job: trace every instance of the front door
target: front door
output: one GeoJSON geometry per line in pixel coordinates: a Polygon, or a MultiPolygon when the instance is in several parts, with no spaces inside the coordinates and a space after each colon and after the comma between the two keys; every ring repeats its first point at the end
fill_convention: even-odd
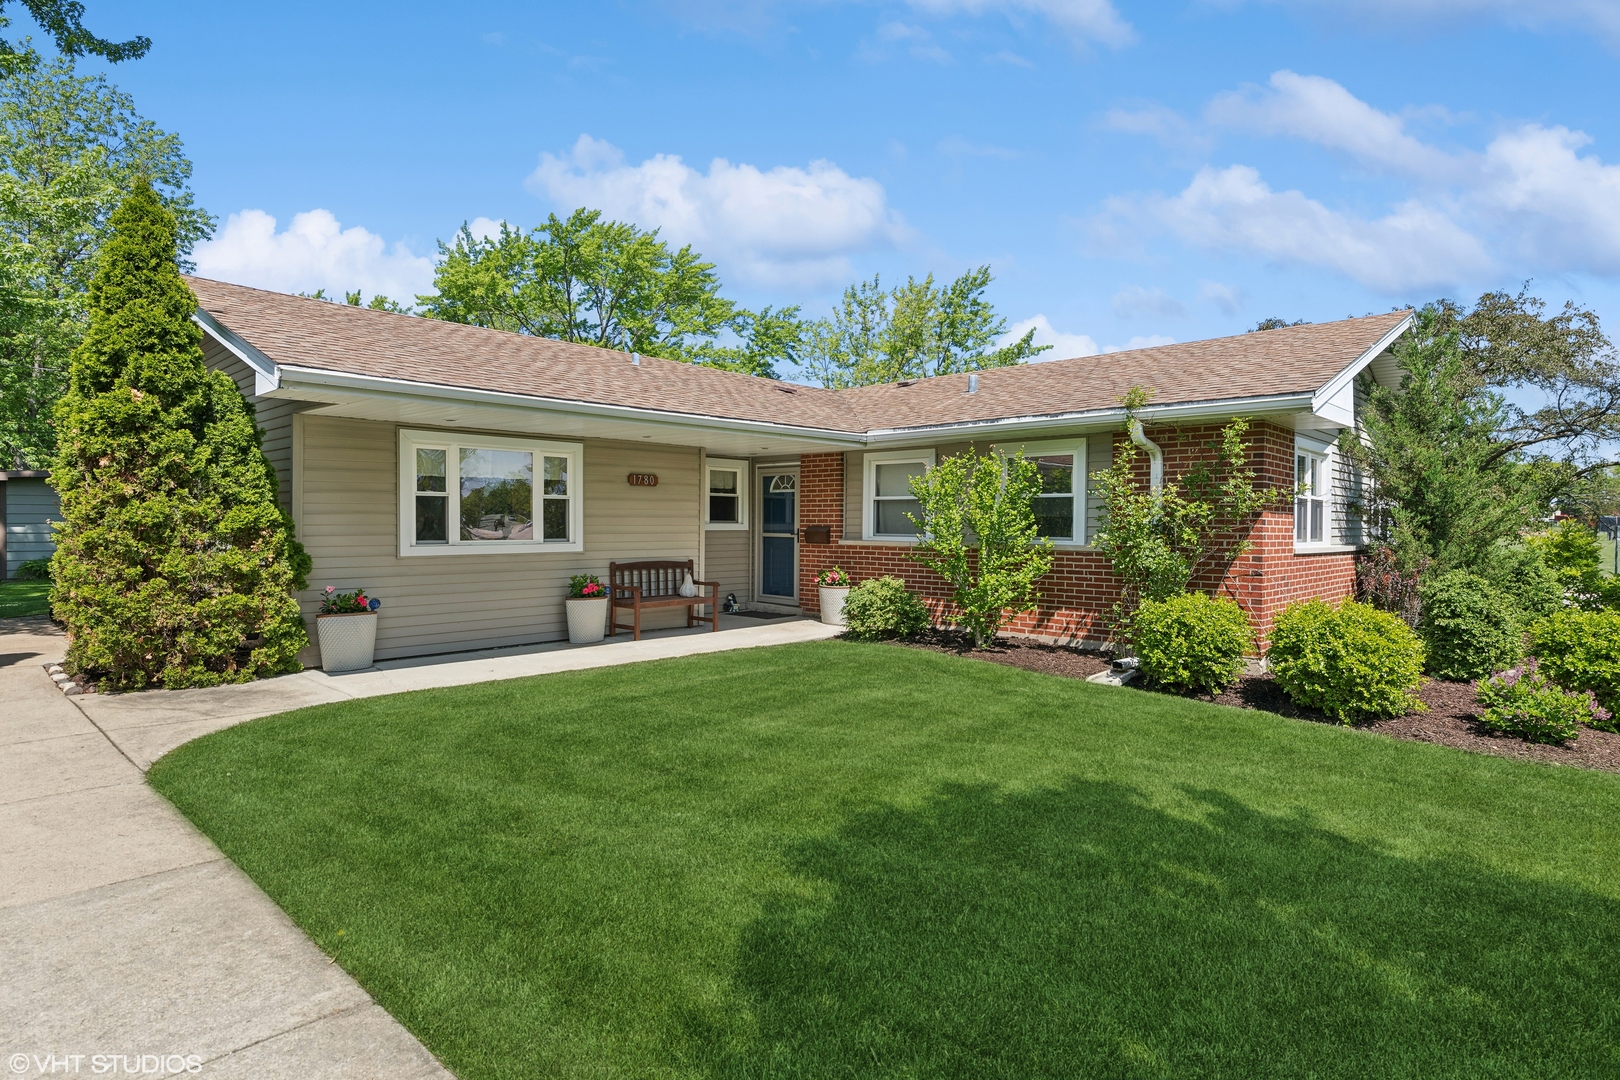
{"type": "Polygon", "coordinates": [[[762,600],[796,604],[797,560],[797,470],[763,469],[760,477],[761,491],[761,514],[760,591],[762,600]]]}

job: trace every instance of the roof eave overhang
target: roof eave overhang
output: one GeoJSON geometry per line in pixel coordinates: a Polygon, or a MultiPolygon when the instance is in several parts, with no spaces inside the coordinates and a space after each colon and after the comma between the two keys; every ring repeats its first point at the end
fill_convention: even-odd
{"type": "Polygon", "coordinates": [[[381,395],[419,400],[450,401],[561,413],[577,416],[649,423],[686,431],[743,431],[819,444],[863,445],[863,433],[735,418],[717,417],[671,411],[442,385],[292,366],[278,367],[280,378],[280,396],[295,397],[302,386],[315,390],[341,390],[356,394],[381,395]]]}
{"type": "MultiPolygon", "coordinates": [[[[1090,426],[1100,428],[1122,425],[1126,419],[1126,410],[1119,405],[1103,409],[1071,411],[945,424],[873,429],[865,435],[868,445],[881,445],[912,441],[922,438],[960,438],[999,437],[1041,432],[1053,428],[1090,426]]],[[[1151,405],[1136,412],[1144,420],[1161,422],[1223,418],[1240,415],[1287,413],[1308,410],[1312,403],[1312,393],[1300,393],[1151,405]]]]}
{"type": "Polygon", "coordinates": [[[1375,343],[1313,395],[1311,409],[1312,413],[1320,413],[1326,408],[1328,403],[1411,327],[1415,318],[1415,313],[1409,313],[1406,317],[1387,332],[1375,343]]]}

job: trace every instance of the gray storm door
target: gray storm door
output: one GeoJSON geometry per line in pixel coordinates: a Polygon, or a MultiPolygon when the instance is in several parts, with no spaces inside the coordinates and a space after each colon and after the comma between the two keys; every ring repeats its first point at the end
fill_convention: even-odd
{"type": "Polygon", "coordinates": [[[768,598],[796,599],[797,570],[796,560],[797,508],[796,502],[797,472],[770,471],[761,473],[761,595],[768,598]]]}

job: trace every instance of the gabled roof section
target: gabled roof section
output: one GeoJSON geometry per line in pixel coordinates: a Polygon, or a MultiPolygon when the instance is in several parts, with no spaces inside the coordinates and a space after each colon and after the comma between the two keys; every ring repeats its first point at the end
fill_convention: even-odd
{"type": "Polygon", "coordinates": [[[336,372],[436,386],[492,391],[541,399],[592,403],[854,433],[862,431],[854,412],[835,391],[788,384],[701,366],[643,356],[637,365],[623,352],[293,296],[194,277],[186,277],[205,315],[280,367],[336,372]]]}
{"type": "Polygon", "coordinates": [[[888,384],[844,391],[868,431],[993,421],[1004,418],[1104,411],[1117,408],[1126,392],[1137,385],[1153,391],[1151,403],[1155,408],[1232,401],[1241,409],[1244,400],[1313,396],[1344,373],[1372,360],[1412,316],[1409,310],[1381,315],[1249,333],[1237,336],[989,370],[979,373],[977,392],[968,394],[969,376],[964,374],[924,379],[910,385],[888,384]]]}
{"type": "Polygon", "coordinates": [[[623,352],[298,297],[188,276],[201,308],[198,320],[230,346],[278,368],[333,373],[431,388],[489,391],[533,400],[592,404],[858,435],[1117,411],[1125,392],[1136,385],[1153,390],[1152,408],[1230,404],[1236,412],[1273,401],[1280,407],[1309,410],[1315,396],[1355,374],[1394,340],[1412,316],[1408,311],[981,372],[973,394],[966,374],[839,391],[790,384],[645,356],[637,364],[623,352]]]}

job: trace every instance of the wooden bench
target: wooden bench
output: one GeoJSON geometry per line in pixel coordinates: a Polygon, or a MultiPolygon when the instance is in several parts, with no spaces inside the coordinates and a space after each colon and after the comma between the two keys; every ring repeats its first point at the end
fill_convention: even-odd
{"type": "Polygon", "coordinates": [[[684,606],[687,610],[687,626],[692,628],[697,622],[710,621],[712,631],[718,631],[719,582],[695,580],[694,560],[665,561],[611,562],[609,570],[610,603],[609,636],[615,636],[619,629],[632,629],[635,641],[641,638],[641,615],[643,610],[684,606]],[[680,595],[678,590],[686,575],[692,575],[700,593],[690,597],[680,595]],[[629,626],[620,626],[616,613],[621,609],[633,610],[633,623],[629,626]],[[708,616],[698,614],[698,609],[705,606],[711,608],[708,616]],[[707,597],[700,592],[705,585],[714,590],[707,597]]]}

